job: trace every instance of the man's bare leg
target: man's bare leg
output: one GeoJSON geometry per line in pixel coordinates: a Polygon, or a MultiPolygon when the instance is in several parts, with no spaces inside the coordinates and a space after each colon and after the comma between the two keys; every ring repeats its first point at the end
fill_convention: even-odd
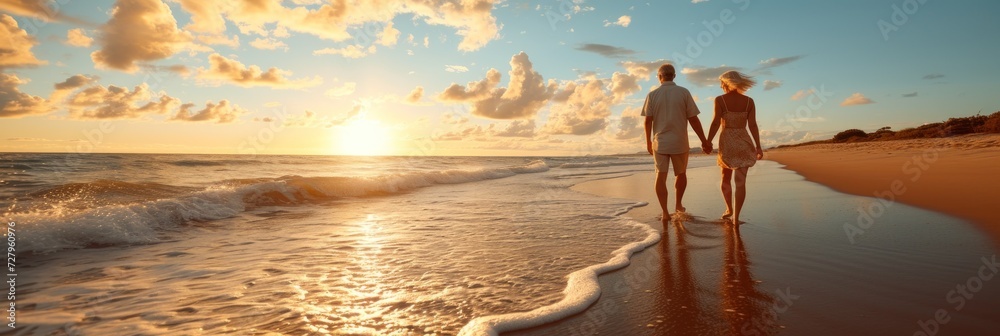
{"type": "Polygon", "coordinates": [[[670,218],[669,212],[667,207],[668,197],[668,190],[666,184],[668,177],[668,172],[657,172],[655,182],[655,190],[662,212],[662,222],[667,223],[670,218]]]}
{"type": "Polygon", "coordinates": [[[675,183],[676,199],[675,210],[678,212],[683,212],[687,209],[683,207],[682,202],[683,197],[686,189],[687,184],[687,180],[686,173],[675,176],[675,183]]]}

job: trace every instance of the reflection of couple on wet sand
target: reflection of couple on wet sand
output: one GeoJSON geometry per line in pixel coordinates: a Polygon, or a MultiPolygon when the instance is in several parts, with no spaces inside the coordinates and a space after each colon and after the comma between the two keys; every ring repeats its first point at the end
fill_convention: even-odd
{"type": "Polygon", "coordinates": [[[756,118],[756,111],[753,99],[743,94],[756,83],[751,77],[736,71],[728,71],[719,77],[724,94],[716,98],[713,118],[707,139],[697,115],[700,113],[689,90],[675,84],[673,80],[677,74],[672,64],[665,64],[657,70],[661,86],[648,94],[642,112],[645,117],[645,134],[647,150],[654,158],[656,170],[655,189],[662,212],[662,222],[669,222],[667,178],[670,165],[674,169],[676,199],[675,208],[678,213],[686,212],[682,202],[687,183],[686,169],[690,150],[687,129],[689,123],[701,141],[702,152],[709,155],[713,149],[712,141],[720,129],[718,164],[722,169],[722,179],[721,188],[727,211],[722,217],[735,225],[740,225],[740,214],[746,195],[746,179],[748,171],[763,155],[756,118]],[[731,185],[735,179],[735,196],[731,185]]]}
{"type": "Polygon", "coordinates": [[[750,262],[738,229],[721,229],[712,222],[691,220],[686,224],[680,221],[672,227],[676,234],[661,239],[661,286],[666,294],[658,297],[657,315],[665,320],[662,324],[666,329],[657,331],[662,334],[679,335],[774,335],[781,328],[778,324],[777,315],[783,308],[775,297],[759,289],[750,272],[750,262]],[[718,283],[703,280],[714,277],[715,272],[705,272],[702,266],[706,261],[692,262],[692,258],[699,259],[696,255],[705,254],[709,258],[716,258],[714,253],[720,234],[724,236],[724,255],[721,260],[723,269],[718,283]],[[719,295],[704,295],[713,291],[717,283],[719,295]]]}

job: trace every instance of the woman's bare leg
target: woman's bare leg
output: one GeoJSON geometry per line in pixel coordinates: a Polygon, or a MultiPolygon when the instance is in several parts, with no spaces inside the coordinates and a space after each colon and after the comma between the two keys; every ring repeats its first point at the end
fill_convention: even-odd
{"type": "Polygon", "coordinates": [[[740,224],[740,215],[746,196],[746,180],[748,172],[748,168],[740,168],[736,170],[735,179],[736,188],[735,193],[735,198],[736,204],[735,211],[733,217],[733,222],[736,224],[740,224]]]}
{"type": "Polygon", "coordinates": [[[725,212],[724,217],[733,215],[732,196],[732,186],[731,179],[732,181],[733,170],[722,168],[722,175],[721,190],[726,206],[726,214],[725,212]]]}

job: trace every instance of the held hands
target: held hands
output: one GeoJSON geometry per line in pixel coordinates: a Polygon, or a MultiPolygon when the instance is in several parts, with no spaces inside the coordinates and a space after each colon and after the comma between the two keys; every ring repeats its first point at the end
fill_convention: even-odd
{"type": "Polygon", "coordinates": [[[647,151],[650,155],[654,155],[654,150],[653,152],[652,144],[651,142],[647,142],[647,151]]]}
{"type": "Polygon", "coordinates": [[[703,141],[702,144],[702,149],[705,154],[711,154],[711,153],[713,149],[713,144],[709,141],[703,141]]]}
{"type": "Polygon", "coordinates": [[[762,149],[763,148],[757,147],[756,150],[756,156],[757,160],[761,160],[762,159],[764,155],[762,149]]]}

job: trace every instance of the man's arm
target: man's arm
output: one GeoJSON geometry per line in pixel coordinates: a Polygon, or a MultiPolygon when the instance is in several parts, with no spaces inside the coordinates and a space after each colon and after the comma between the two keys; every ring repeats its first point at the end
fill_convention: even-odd
{"type": "Polygon", "coordinates": [[[707,141],[703,131],[703,128],[699,118],[696,116],[688,118],[688,121],[695,132],[701,141],[703,150],[711,151],[711,144],[707,141]]]}
{"type": "Polygon", "coordinates": [[[686,104],[688,109],[687,113],[688,117],[688,121],[698,137],[700,139],[702,148],[707,154],[711,152],[711,143],[707,141],[706,137],[705,137],[703,128],[701,123],[697,116],[700,112],[697,107],[690,92],[686,92],[686,104]]]}
{"type": "Polygon", "coordinates": [[[650,155],[654,155],[652,144],[651,135],[652,131],[653,117],[646,115],[644,123],[644,131],[646,143],[647,151],[650,155]]]}

